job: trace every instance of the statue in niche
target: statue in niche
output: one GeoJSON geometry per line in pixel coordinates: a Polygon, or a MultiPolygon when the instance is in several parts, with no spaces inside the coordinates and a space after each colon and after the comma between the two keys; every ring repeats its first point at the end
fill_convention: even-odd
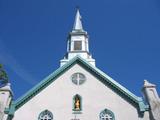
{"type": "Polygon", "coordinates": [[[80,104],[80,99],[78,95],[75,96],[74,106],[75,110],[80,110],[81,109],[80,106],[81,102],[80,104]]]}

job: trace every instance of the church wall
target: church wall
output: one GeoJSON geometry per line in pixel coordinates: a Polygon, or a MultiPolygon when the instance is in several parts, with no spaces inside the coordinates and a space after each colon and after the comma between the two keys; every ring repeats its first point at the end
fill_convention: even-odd
{"type": "Polygon", "coordinates": [[[115,117],[115,120],[140,120],[142,119],[138,117],[137,109],[117,94],[98,80],[97,79],[97,78],[92,75],[87,71],[77,64],[76,64],[58,78],[46,88],[26,103],[16,111],[13,120],[38,120],[38,117],[41,112],[47,109],[48,110],[52,112],[54,117],[54,120],[69,120],[73,119],[76,115],[76,118],[80,120],[99,120],[99,116],[100,112],[106,108],[110,110],[114,113],[115,117]],[[74,72],[79,72],[84,74],[85,75],[87,79],[84,84],[78,86],[72,83],[71,79],[70,81],[70,77],[74,72]],[[73,109],[73,96],[77,94],[79,94],[82,98],[82,109],[81,113],[78,114],[73,114],[72,107],[73,109]]]}

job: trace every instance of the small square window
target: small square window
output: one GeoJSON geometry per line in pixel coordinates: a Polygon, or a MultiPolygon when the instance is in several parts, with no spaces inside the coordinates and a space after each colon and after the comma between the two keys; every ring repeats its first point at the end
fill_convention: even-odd
{"type": "Polygon", "coordinates": [[[82,50],[82,42],[80,41],[75,41],[74,44],[74,50],[82,50]]]}

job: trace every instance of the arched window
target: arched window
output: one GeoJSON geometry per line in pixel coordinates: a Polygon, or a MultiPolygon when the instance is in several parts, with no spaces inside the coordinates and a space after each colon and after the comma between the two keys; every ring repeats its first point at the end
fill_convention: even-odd
{"type": "Polygon", "coordinates": [[[38,118],[38,120],[53,120],[53,115],[50,111],[46,110],[45,110],[41,112],[38,118]]]}
{"type": "Polygon", "coordinates": [[[80,95],[76,94],[73,98],[73,111],[81,111],[82,109],[82,100],[80,95]]]}
{"type": "Polygon", "coordinates": [[[107,109],[104,109],[100,114],[100,120],[115,120],[114,113],[111,111],[107,109]]]}

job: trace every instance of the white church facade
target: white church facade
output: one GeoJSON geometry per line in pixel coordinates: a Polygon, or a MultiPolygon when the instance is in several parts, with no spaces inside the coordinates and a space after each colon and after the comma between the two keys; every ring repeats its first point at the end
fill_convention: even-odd
{"type": "Polygon", "coordinates": [[[156,86],[152,84],[145,80],[144,85],[142,89],[144,95],[144,99],[135,95],[106,74],[96,67],[95,61],[92,57],[89,51],[89,40],[87,32],[83,28],[80,14],[78,9],[77,11],[73,30],[69,33],[67,45],[67,52],[63,59],[60,62],[60,67],[21,97],[14,101],[12,98],[12,91],[9,83],[4,86],[0,88],[0,120],[160,120],[160,99],[156,90],[156,86]]]}

